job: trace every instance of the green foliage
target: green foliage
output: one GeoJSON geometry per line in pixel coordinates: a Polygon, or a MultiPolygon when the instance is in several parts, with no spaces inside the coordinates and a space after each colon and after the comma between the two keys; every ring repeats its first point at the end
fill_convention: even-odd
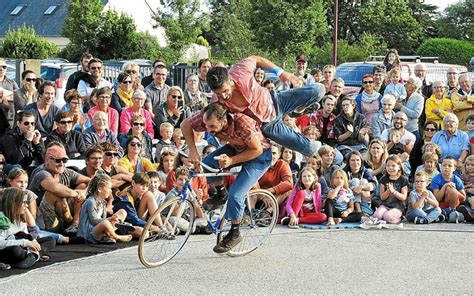
{"type": "Polygon", "coordinates": [[[160,4],[166,9],[158,9],[155,15],[155,19],[158,25],[162,26],[165,30],[168,46],[172,54],[171,61],[175,62],[179,61],[185,50],[188,46],[194,43],[196,39],[203,31],[208,29],[209,25],[206,15],[200,15],[200,0],[160,0],[160,4]]]}
{"type": "Polygon", "coordinates": [[[446,38],[434,38],[426,40],[417,50],[417,55],[428,56],[438,56],[440,62],[445,63],[455,64],[468,65],[470,60],[474,55],[474,43],[468,41],[458,40],[446,38]]]}
{"type": "Polygon", "coordinates": [[[260,49],[274,54],[281,63],[292,59],[294,64],[294,57],[300,52],[308,52],[313,48],[318,45],[320,41],[327,37],[329,33],[323,5],[321,1],[317,0],[302,0],[298,1],[288,0],[277,1],[267,0],[253,2],[253,11],[250,17],[251,23],[251,27],[255,34],[255,39],[260,49]]]}
{"type": "Polygon", "coordinates": [[[68,16],[62,28],[64,36],[68,37],[72,42],[61,51],[61,56],[71,60],[77,60],[84,52],[88,52],[104,60],[112,59],[133,58],[146,58],[153,59],[160,56],[161,48],[156,38],[146,33],[136,32],[136,27],[134,21],[128,16],[124,14],[120,14],[112,10],[103,12],[103,6],[100,0],[72,0],[68,9],[68,16]]]}
{"type": "Polygon", "coordinates": [[[463,0],[451,5],[446,8],[442,17],[437,20],[438,32],[439,36],[444,37],[466,40],[474,41],[474,0],[463,0]]]}
{"type": "Polygon", "coordinates": [[[47,40],[36,35],[36,30],[32,27],[27,27],[24,25],[16,30],[8,30],[3,43],[2,55],[10,58],[25,59],[43,59],[54,56],[59,52],[58,47],[54,44],[47,41],[47,40]]]}
{"type": "MultiPolygon", "coordinates": [[[[381,42],[379,37],[368,34],[364,34],[359,42],[355,44],[350,44],[346,41],[338,40],[337,65],[346,62],[359,61],[363,61],[367,59],[370,55],[383,55],[387,50],[387,46],[385,43],[381,42]]],[[[332,43],[325,43],[322,47],[315,49],[314,54],[315,55],[317,64],[332,64],[332,43]]]]}
{"type": "Polygon", "coordinates": [[[204,46],[209,47],[209,43],[203,36],[199,36],[196,40],[196,42],[199,46],[200,45],[204,46]]]}

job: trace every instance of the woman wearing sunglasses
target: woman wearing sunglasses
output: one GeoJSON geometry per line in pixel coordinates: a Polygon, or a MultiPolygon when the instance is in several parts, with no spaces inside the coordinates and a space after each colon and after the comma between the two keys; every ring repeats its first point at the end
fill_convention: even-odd
{"type": "Polygon", "coordinates": [[[25,106],[32,103],[37,101],[38,95],[35,83],[37,79],[34,72],[30,70],[27,70],[22,73],[22,87],[18,89],[14,92],[14,105],[15,111],[23,110],[25,106]]]}
{"type": "Polygon", "coordinates": [[[127,144],[126,146],[127,139],[131,136],[137,137],[140,141],[142,145],[141,156],[151,160],[153,159],[152,154],[152,140],[149,134],[144,129],[146,124],[145,117],[141,114],[134,114],[130,120],[131,129],[130,127],[128,131],[129,132],[120,134],[118,139],[122,148],[127,149],[127,144]]]}
{"type": "Polygon", "coordinates": [[[120,117],[120,134],[127,134],[132,127],[132,117],[137,114],[143,115],[143,119],[145,124],[144,129],[153,140],[154,134],[153,121],[151,113],[143,107],[146,100],[146,93],[140,90],[138,90],[133,93],[131,106],[126,108],[122,110],[120,117]]]}
{"type": "Polygon", "coordinates": [[[117,172],[128,175],[130,181],[135,173],[141,172],[156,171],[157,167],[147,158],[141,156],[142,148],[143,150],[141,139],[136,136],[128,136],[126,143],[126,152],[125,156],[120,159],[117,164],[117,172]]]}
{"type": "MultiPolygon", "coordinates": [[[[160,105],[155,115],[155,126],[159,128],[163,122],[168,122],[173,125],[174,128],[179,128],[182,121],[187,118],[191,117],[191,109],[184,104],[184,96],[183,92],[181,88],[177,86],[173,86],[169,90],[166,101],[160,105]]],[[[159,129],[157,133],[155,130],[155,135],[159,135],[159,129]]]]}
{"type": "Polygon", "coordinates": [[[117,81],[118,79],[118,85],[115,92],[113,93],[111,101],[110,106],[116,110],[120,113],[124,109],[132,105],[132,97],[134,92],[133,85],[133,79],[131,75],[125,72],[123,72],[118,75],[117,81]]]}

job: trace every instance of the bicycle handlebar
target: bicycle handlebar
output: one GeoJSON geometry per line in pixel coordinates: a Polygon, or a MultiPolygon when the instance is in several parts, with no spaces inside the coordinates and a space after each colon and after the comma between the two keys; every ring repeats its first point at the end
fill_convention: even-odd
{"type": "MultiPolygon", "coordinates": [[[[222,169],[218,169],[211,167],[203,162],[201,161],[200,160],[200,165],[204,168],[212,173],[218,173],[222,172],[222,169]]],[[[188,156],[184,151],[180,150],[179,149],[178,153],[187,158],[188,158],[188,156]]]]}

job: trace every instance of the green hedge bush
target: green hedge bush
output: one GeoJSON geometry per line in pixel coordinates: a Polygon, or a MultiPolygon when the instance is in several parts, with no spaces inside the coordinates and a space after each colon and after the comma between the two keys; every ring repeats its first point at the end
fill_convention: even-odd
{"type": "Polygon", "coordinates": [[[433,38],[427,40],[421,44],[417,50],[417,54],[423,56],[435,56],[439,57],[439,62],[443,63],[464,65],[468,66],[470,60],[474,55],[474,42],[453,39],[447,38],[433,38]]]}

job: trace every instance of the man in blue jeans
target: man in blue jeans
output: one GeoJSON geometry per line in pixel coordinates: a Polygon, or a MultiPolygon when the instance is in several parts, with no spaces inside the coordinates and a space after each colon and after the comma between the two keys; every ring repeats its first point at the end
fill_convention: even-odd
{"type": "MultiPolygon", "coordinates": [[[[185,120],[181,126],[190,154],[198,154],[194,139],[193,131],[207,131],[221,140],[228,143],[206,156],[203,162],[213,168],[226,168],[237,165],[241,165],[242,169],[229,189],[227,207],[225,215],[225,219],[232,222],[231,230],[214,248],[214,253],[226,253],[242,241],[242,237],[239,231],[240,221],[243,215],[245,195],[267,170],[270,166],[272,157],[269,142],[263,135],[257,122],[246,115],[240,113],[232,115],[228,113],[225,107],[218,103],[211,103],[200,112],[185,120]]],[[[222,190],[222,178],[208,178],[208,182],[217,184],[218,190],[222,190]]]]}
{"type": "MultiPolygon", "coordinates": [[[[319,83],[276,93],[271,93],[265,88],[259,85],[253,75],[255,68],[261,67],[268,71],[276,74],[280,79],[282,83],[289,81],[296,87],[301,85],[301,81],[294,75],[284,71],[265,58],[257,56],[252,56],[237,63],[229,70],[223,67],[214,67],[207,73],[207,82],[214,94],[212,101],[222,103],[230,113],[242,113],[254,119],[257,123],[262,125],[261,130],[265,136],[279,144],[308,156],[314,155],[318,146],[316,142],[293,130],[283,123],[283,115],[308,107],[320,101],[325,92],[325,87],[319,83]]],[[[199,155],[190,152],[189,156],[191,161],[195,162],[199,161],[199,155]]]]}

